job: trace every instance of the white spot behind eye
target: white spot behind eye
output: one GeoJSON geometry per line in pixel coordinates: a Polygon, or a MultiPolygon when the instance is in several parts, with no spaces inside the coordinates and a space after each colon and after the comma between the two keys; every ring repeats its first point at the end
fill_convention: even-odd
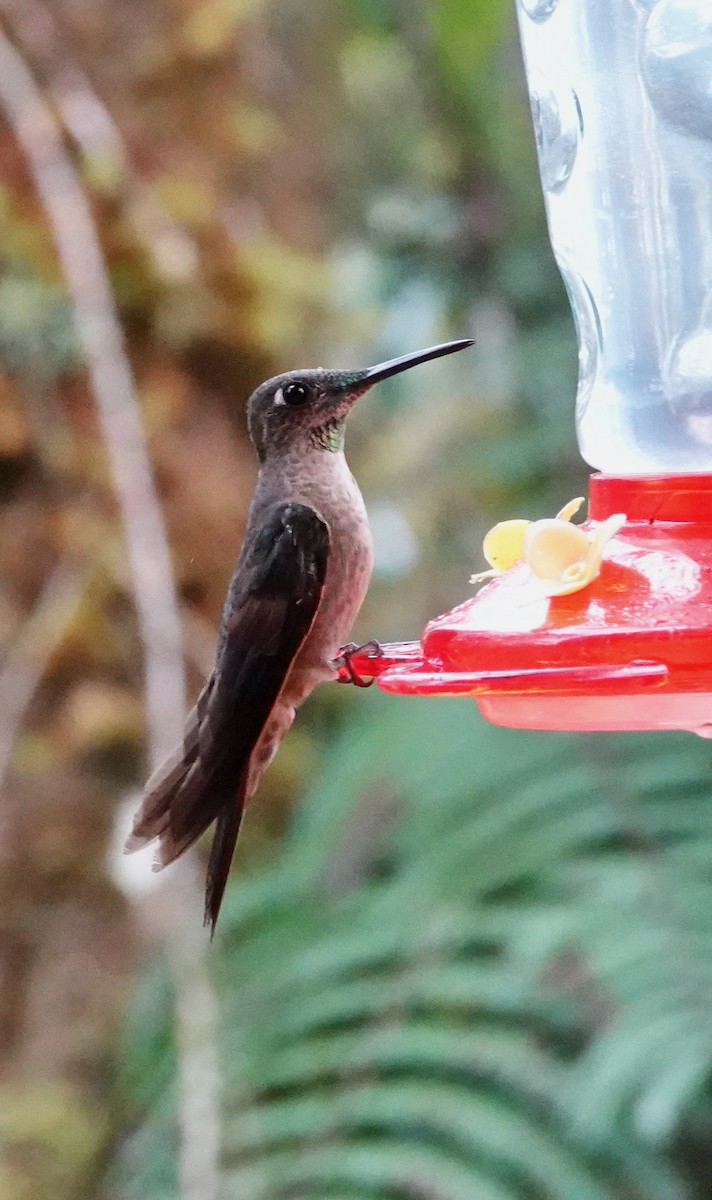
{"type": "Polygon", "coordinates": [[[274,393],[274,399],[273,403],[277,406],[278,405],[282,406],[286,404],[283,394],[282,386],[274,393]]]}

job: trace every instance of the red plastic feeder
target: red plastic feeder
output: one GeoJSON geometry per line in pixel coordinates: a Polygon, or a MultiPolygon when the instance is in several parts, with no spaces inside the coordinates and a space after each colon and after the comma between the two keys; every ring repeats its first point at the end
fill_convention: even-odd
{"type": "Polygon", "coordinates": [[[585,529],[617,512],[627,513],[627,522],[607,547],[599,575],[590,585],[568,596],[521,602],[531,574],[523,563],[486,585],[475,597],[427,625],[420,643],[384,647],[380,659],[364,653],[352,662],[363,675],[376,675],[381,689],[396,694],[472,696],[488,720],[509,727],[566,730],[682,729],[712,737],[712,474],[628,478],[594,474],[590,482],[590,516],[585,529]]]}
{"type": "Polygon", "coordinates": [[[626,514],[625,524],[605,546],[600,573],[578,592],[532,600],[530,567],[520,561],[452,612],[429,623],[418,645],[388,647],[380,661],[364,656],[353,665],[364,675],[376,673],[382,689],[399,694],[472,696],[488,720],[512,727],[571,730],[684,729],[712,737],[712,218],[709,209],[712,47],[706,6],[671,2],[645,4],[516,0],[549,232],[575,315],[579,342],[578,435],[583,456],[599,473],[591,478],[588,530],[615,514],[626,514]]]}

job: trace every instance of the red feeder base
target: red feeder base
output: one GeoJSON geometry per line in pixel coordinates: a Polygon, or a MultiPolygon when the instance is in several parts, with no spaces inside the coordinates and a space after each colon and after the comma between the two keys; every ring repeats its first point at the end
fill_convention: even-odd
{"type": "Polygon", "coordinates": [[[510,727],[555,730],[609,730],[684,729],[712,738],[712,475],[625,477],[591,476],[588,528],[615,513],[626,513],[626,524],[607,547],[599,576],[589,586],[571,595],[522,603],[523,587],[532,577],[523,563],[492,581],[464,604],[427,625],[420,643],[385,647],[379,659],[363,654],[352,662],[361,675],[377,675],[382,690],[398,694],[473,696],[487,720],[510,727]]]}

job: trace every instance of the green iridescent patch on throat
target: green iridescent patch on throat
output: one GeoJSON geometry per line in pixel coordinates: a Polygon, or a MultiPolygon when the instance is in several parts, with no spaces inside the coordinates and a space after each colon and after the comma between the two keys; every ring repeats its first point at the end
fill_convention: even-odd
{"type": "Polygon", "coordinates": [[[311,439],[314,445],[321,449],[336,452],[343,450],[345,438],[345,421],[333,421],[311,431],[311,439]]]}

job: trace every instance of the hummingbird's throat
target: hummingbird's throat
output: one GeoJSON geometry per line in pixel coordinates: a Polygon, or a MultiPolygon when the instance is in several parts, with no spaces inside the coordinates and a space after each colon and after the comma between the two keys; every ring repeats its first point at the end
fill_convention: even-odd
{"type": "Polygon", "coordinates": [[[343,451],[345,436],[345,420],[334,420],[310,431],[310,439],[315,448],[335,452],[343,451]]]}

